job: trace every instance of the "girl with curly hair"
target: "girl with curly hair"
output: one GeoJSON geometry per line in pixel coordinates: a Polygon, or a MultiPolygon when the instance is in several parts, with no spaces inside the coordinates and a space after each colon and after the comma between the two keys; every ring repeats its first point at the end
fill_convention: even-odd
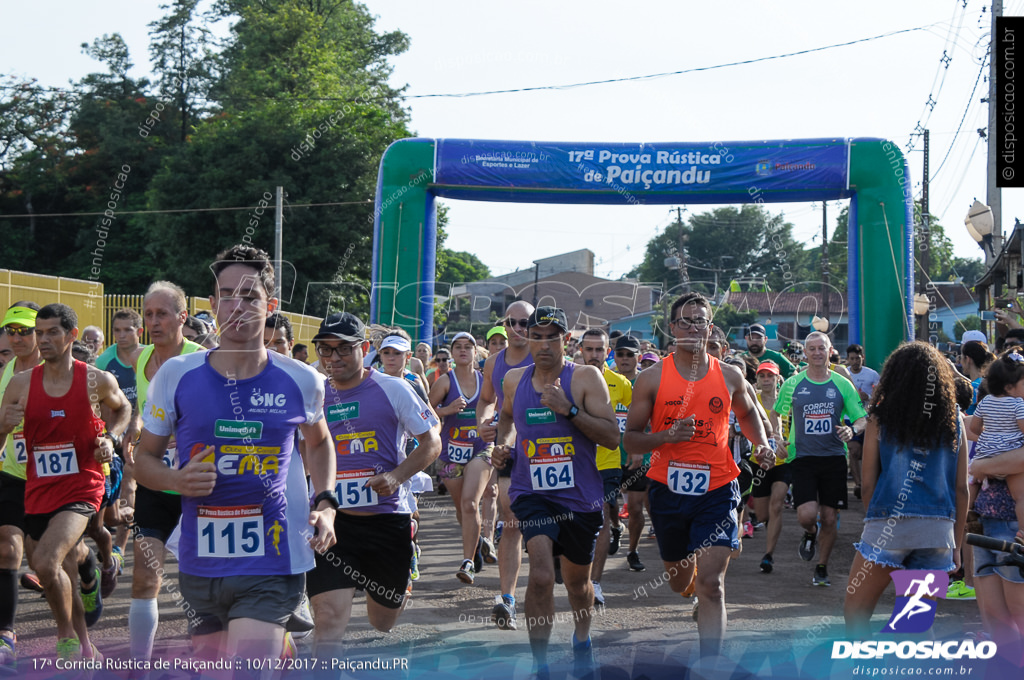
{"type": "Polygon", "coordinates": [[[960,559],[953,554],[963,541],[968,503],[966,438],[956,399],[954,370],[941,354],[927,343],[914,342],[901,345],[887,360],[874,393],[863,445],[862,488],[866,510],[864,526],[851,569],[844,610],[848,636],[865,638],[871,634],[869,620],[880,597],[890,583],[889,573],[897,569],[953,570],[960,559]]]}

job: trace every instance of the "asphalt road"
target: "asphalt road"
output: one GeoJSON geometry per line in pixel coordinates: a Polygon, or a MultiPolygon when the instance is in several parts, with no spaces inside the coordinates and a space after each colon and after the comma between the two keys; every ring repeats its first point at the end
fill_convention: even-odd
{"type": "MultiPolygon", "coordinates": [[[[798,558],[797,545],[801,534],[793,510],[786,510],[773,574],[765,575],[757,567],[764,551],[765,531],[745,540],[743,553],[730,564],[726,579],[728,630],[722,658],[713,670],[701,673],[697,658],[697,627],[691,616],[691,600],[672,593],[661,575],[655,540],[641,538],[640,553],[646,572],[629,572],[623,548],[609,559],[602,582],[608,605],[593,621],[593,639],[603,678],[650,677],[683,677],[686,668],[694,678],[763,677],[853,677],[857,672],[829,666],[831,640],[844,637],[842,610],[846,585],[863,515],[861,503],[850,496],[852,508],[842,513],[838,540],[830,563],[831,588],[811,586],[812,565],[798,558]]],[[[487,565],[471,587],[455,579],[461,555],[459,533],[450,497],[429,494],[421,498],[421,578],[414,585],[411,602],[391,634],[381,634],[367,625],[363,595],[358,595],[348,633],[348,659],[364,661],[402,659],[407,666],[405,671],[355,670],[345,677],[527,677],[532,667],[525,625],[517,631],[498,631],[490,621],[490,611],[498,591],[498,565],[487,565]]],[[[55,633],[48,607],[40,596],[22,589],[18,613],[20,675],[53,676],[55,633]]],[[[187,677],[187,673],[173,670],[190,657],[184,616],[172,594],[176,589],[176,563],[169,557],[167,571],[174,588],[165,587],[160,597],[160,624],[155,654],[172,668],[149,677],[187,677]]],[[[132,557],[131,549],[118,590],[106,601],[103,617],[91,631],[94,643],[110,659],[126,659],[132,557]]],[[[965,632],[981,630],[976,602],[942,601],[931,634],[938,638],[962,638],[965,632]]],[[[555,625],[550,655],[554,669],[569,661],[572,627],[565,590],[556,585],[556,611],[564,618],[555,625]]],[[[880,630],[892,611],[895,597],[890,587],[876,609],[875,622],[880,630]]],[[[518,598],[523,600],[530,559],[524,555],[518,598]]],[[[300,642],[300,653],[309,656],[309,640],[300,642]]],[[[94,677],[119,677],[101,671],[94,677]]]]}

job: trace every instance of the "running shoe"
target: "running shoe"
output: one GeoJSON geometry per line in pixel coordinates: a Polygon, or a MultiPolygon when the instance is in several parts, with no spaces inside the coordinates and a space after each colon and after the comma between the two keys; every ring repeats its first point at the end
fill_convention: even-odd
{"type": "Polygon", "coordinates": [[[816,534],[805,532],[803,537],[801,540],[798,551],[800,558],[806,561],[811,561],[815,558],[816,552],[816,534]]]}
{"type": "Polygon", "coordinates": [[[102,597],[107,598],[113,593],[118,583],[118,576],[121,572],[123,563],[123,557],[116,547],[111,553],[112,565],[109,569],[104,568],[102,571],[101,584],[100,588],[102,597]]]}
{"type": "Polygon", "coordinates": [[[966,585],[965,581],[959,580],[951,583],[947,589],[946,599],[957,600],[975,600],[976,596],[975,589],[966,585]]]}
{"type": "Polygon", "coordinates": [[[606,605],[601,584],[593,580],[592,582],[594,593],[594,608],[604,608],[606,605]]]}
{"type": "Polygon", "coordinates": [[[475,575],[475,569],[472,560],[463,560],[463,561],[459,570],[457,571],[456,576],[459,580],[467,584],[471,584],[474,583],[475,575]]]}
{"type": "Polygon", "coordinates": [[[66,638],[58,640],[56,647],[57,658],[65,661],[72,661],[80,658],[81,650],[80,641],[76,638],[66,638]]]}
{"type": "Polygon", "coordinates": [[[655,539],[656,535],[655,530],[652,523],[648,530],[647,537],[649,539],[655,539]]]}
{"type": "Polygon", "coordinates": [[[488,564],[493,564],[497,563],[497,552],[495,547],[491,540],[485,537],[481,536],[481,552],[483,557],[483,561],[488,564]]]}
{"type": "Polygon", "coordinates": [[[766,553],[762,559],[760,563],[760,569],[762,573],[769,574],[773,571],[773,559],[771,553],[766,553]]]}
{"type": "Polygon", "coordinates": [[[292,633],[286,632],[284,636],[282,653],[279,658],[282,660],[289,660],[297,658],[298,654],[298,650],[291,634],[292,633]]]}
{"type": "Polygon", "coordinates": [[[628,519],[629,515],[628,505],[624,504],[619,512],[619,519],[628,519]]]}
{"type": "Polygon", "coordinates": [[[610,530],[610,541],[608,551],[609,556],[617,553],[620,547],[620,542],[622,534],[622,525],[617,526],[613,525],[610,530]]]}
{"type": "Polygon", "coordinates": [[[103,610],[103,605],[100,585],[101,577],[101,570],[98,566],[95,570],[94,586],[89,593],[81,589],[81,597],[83,604],[85,615],[85,620],[87,627],[93,626],[99,619],[103,610]]]}
{"type": "Polygon", "coordinates": [[[286,632],[291,634],[294,639],[304,639],[311,635],[315,627],[310,608],[309,598],[304,592],[302,598],[298,607],[294,610],[285,626],[286,632]]]}
{"type": "Polygon", "coordinates": [[[14,637],[0,636],[0,673],[7,675],[13,674],[17,672],[17,660],[15,646],[16,641],[14,637]]]}
{"type": "Polygon", "coordinates": [[[831,585],[826,566],[822,564],[816,566],[812,579],[812,584],[816,586],[824,586],[826,587],[831,585]]]}
{"type": "Polygon", "coordinates": [[[753,538],[754,534],[753,524],[748,520],[744,522],[743,529],[742,538],[753,538]]]}
{"type": "Polygon", "coordinates": [[[37,576],[31,572],[26,572],[20,576],[20,583],[22,587],[28,590],[39,593],[43,593],[44,590],[37,576]]]}
{"type": "Polygon", "coordinates": [[[420,577],[419,565],[420,551],[418,544],[413,543],[413,549],[410,567],[410,577],[412,581],[417,581],[420,577]]]}
{"type": "Polygon", "coordinates": [[[517,630],[515,602],[509,595],[503,595],[495,599],[496,603],[492,610],[492,619],[500,630],[517,630]]]}
{"type": "Polygon", "coordinates": [[[595,662],[592,641],[589,635],[586,641],[578,642],[574,632],[572,636],[573,660],[573,673],[577,678],[581,678],[593,672],[595,668],[595,662]]]}
{"type": "Polygon", "coordinates": [[[645,567],[642,562],[641,562],[637,551],[632,551],[627,554],[627,562],[630,570],[638,572],[645,571],[645,567]]]}

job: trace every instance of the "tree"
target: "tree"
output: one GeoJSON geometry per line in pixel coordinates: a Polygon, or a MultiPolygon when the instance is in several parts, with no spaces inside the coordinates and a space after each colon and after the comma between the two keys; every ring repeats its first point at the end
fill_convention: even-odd
{"type": "MultiPolygon", "coordinates": [[[[205,101],[216,78],[216,66],[217,56],[211,31],[197,20],[197,6],[200,0],[175,0],[170,4],[161,7],[169,11],[162,19],[149,23],[151,40],[149,49],[153,70],[158,76],[158,91],[161,98],[172,102],[179,119],[177,127],[178,133],[176,141],[181,143],[185,142],[193,124],[205,109],[205,101]]],[[[212,15],[205,18],[216,18],[212,15]]]]}
{"type": "Polygon", "coordinates": [[[333,301],[359,290],[360,305],[369,286],[373,214],[368,198],[374,195],[379,158],[390,142],[408,135],[407,114],[387,81],[391,68],[385,60],[408,45],[402,34],[376,34],[367,8],[352,3],[287,0],[261,2],[253,1],[221,2],[222,15],[237,14],[230,43],[223,52],[219,76],[212,91],[218,107],[195,125],[187,143],[174,149],[149,187],[148,202],[151,209],[249,206],[249,210],[156,215],[148,221],[149,247],[163,254],[158,269],[192,291],[205,295],[209,286],[208,263],[221,248],[245,240],[271,252],[274,234],[272,211],[260,209],[260,201],[278,186],[286,187],[289,204],[348,203],[344,205],[285,209],[285,257],[294,267],[284,275],[286,309],[322,315],[333,301]],[[347,283],[346,293],[336,290],[339,279],[347,283]]]}
{"type": "Polygon", "coordinates": [[[748,204],[738,208],[730,206],[691,216],[686,223],[678,220],[648,242],[644,261],[626,276],[645,282],[667,282],[670,287],[683,282],[683,270],[675,271],[665,264],[666,257],[685,261],[685,279],[695,288],[712,295],[726,288],[731,280],[740,279],[763,281],[774,290],[781,290],[803,272],[806,258],[802,246],[792,238],[792,225],[781,215],[770,215],[760,205],[748,204]],[[712,290],[717,277],[719,291],[712,290]]]}

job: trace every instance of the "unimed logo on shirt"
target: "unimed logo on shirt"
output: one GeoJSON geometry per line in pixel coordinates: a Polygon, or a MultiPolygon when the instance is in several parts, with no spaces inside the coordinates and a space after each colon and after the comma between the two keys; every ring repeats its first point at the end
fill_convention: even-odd
{"type": "Polygon", "coordinates": [[[548,424],[557,422],[554,412],[549,408],[528,408],[526,411],[527,424],[531,425],[548,424]]]}
{"type": "Polygon", "coordinates": [[[327,418],[328,422],[336,422],[360,417],[359,416],[359,401],[330,405],[327,410],[327,418]]]}
{"type": "Polygon", "coordinates": [[[256,421],[217,420],[215,424],[215,436],[219,438],[235,439],[256,438],[261,438],[263,423],[256,421]]]}

